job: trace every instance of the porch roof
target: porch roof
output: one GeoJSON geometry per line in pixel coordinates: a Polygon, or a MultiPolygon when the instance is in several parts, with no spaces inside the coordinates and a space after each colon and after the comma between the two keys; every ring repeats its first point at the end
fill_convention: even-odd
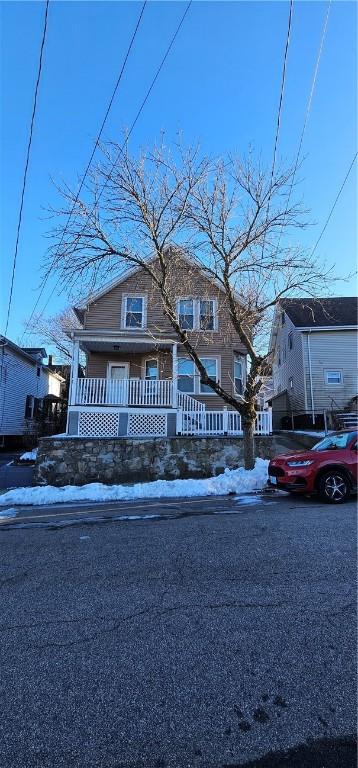
{"type": "Polygon", "coordinates": [[[113,353],[134,351],[139,353],[144,352],[156,351],[160,349],[169,350],[177,343],[177,340],[151,335],[146,335],[137,331],[130,332],[126,331],[100,331],[78,330],[73,333],[73,341],[79,341],[80,348],[84,352],[104,352],[113,353]]]}

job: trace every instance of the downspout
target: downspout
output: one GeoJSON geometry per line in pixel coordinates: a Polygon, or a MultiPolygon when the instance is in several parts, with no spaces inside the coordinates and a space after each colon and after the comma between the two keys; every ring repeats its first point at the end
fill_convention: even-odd
{"type": "Polygon", "coordinates": [[[307,340],[308,342],[308,358],[309,368],[310,384],[311,404],[312,416],[312,420],[313,426],[315,423],[315,409],[314,404],[313,387],[312,378],[311,357],[311,353],[310,340],[311,328],[308,332],[307,340]]]}

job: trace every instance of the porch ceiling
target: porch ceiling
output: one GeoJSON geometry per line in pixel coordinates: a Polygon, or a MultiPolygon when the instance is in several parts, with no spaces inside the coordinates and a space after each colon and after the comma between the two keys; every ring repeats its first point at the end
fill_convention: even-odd
{"type": "Polygon", "coordinates": [[[123,353],[148,353],[155,352],[159,350],[172,350],[173,342],[169,340],[162,341],[133,339],[125,340],[102,341],[85,339],[80,341],[80,347],[83,352],[123,353]]]}

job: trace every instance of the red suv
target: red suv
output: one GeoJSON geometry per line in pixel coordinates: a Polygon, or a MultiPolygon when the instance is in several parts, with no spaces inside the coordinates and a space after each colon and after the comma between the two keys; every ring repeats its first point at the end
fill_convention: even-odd
{"type": "Polygon", "coordinates": [[[317,493],[323,501],[330,503],[341,503],[357,490],[357,459],[358,431],[344,431],[329,435],[314,446],[311,450],[288,454],[279,455],[270,461],[268,470],[269,478],[269,485],[294,493],[308,494],[317,493]]]}

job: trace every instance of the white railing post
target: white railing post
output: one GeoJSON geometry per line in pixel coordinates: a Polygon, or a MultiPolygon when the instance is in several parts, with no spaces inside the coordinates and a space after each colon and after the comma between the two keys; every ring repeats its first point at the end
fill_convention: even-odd
{"type": "Polygon", "coordinates": [[[176,425],[176,431],[177,435],[181,435],[182,434],[183,426],[183,413],[182,408],[178,408],[177,410],[176,425]]]}
{"type": "Polygon", "coordinates": [[[74,340],[72,349],[71,372],[71,384],[70,401],[70,405],[76,404],[76,394],[78,378],[79,352],[79,340],[74,340]]]}
{"type": "Polygon", "coordinates": [[[269,406],[268,411],[268,433],[271,434],[272,434],[273,429],[272,422],[272,408],[273,407],[269,406]]]}
{"type": "Polygon", "coordinates": [[[177,407],[178,391],[178,366],[177,347],[177,343],[174,343],[173,346],[172,356],[173,368],[172,394],[172,406],[177,407]]]}
{"type": "Polygon", "coordinates": [[[223,412],[223,432],[226,436],[228,433],[228,411],[227,407],[224,407],[223,412]]]}

